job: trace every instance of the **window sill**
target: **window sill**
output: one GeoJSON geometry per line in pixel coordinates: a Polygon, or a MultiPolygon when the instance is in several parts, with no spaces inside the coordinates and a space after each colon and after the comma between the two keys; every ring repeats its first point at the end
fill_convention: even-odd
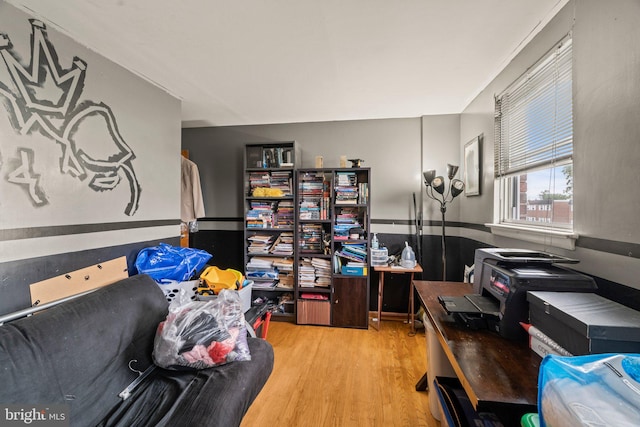
{"type": "Polygon", "coordinates": [[[575,243],[579,236],[572,232],[556,230],[544,230],[535,228],[511,225],[490,223],[485,225],[491,229],[492,234],[522,240],[529,242],[547,245],[568,250],[575,250],[575,243]]]}

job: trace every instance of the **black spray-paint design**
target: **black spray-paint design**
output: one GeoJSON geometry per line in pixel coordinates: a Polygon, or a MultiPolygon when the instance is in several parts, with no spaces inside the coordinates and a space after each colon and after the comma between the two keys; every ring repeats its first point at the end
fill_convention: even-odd
{"type": "MultiPolygon", "coordinates": [[[[129,184],[130,198],[124,212],[130,216],[135,214],[139,206],[141,188],[132,165],[135,155],[120,133],[115,116],[108,105],[89,100],[77,104],[83,92],[87,63],[75,56],[71,68],[63,70],[54,47],[48,39],[45,25],[40,21],[31,19],[31,63],[27,65],[20,64],[19,55],[14,51],[8,35],[0,33],[0,53],[11,78],[11,82],[0,81],[0,95],[4,101],[13,128],[22,136],[36,131],[58,144],[61,148],[60,163],[60,172],[82,180],[89,178],[89,187],[98,192],[115,189],[124,176],[129,184]],[[110,140],[115,144],[114,154],[105,159],[95,158],[77,146],[76,136],[81,126],[90,119],[103,121],[110,140]],[[37,97],[52,80],[61,96],[57,99],[37,97]]],[[[24,186],[36,207],[48,204],[46,195],[39,185],[39,176],[33,169],[34,154],[32,149],[20,148],[16,160],[11,162],[13,169],[5,175],[8,182],[24,186]]]]}

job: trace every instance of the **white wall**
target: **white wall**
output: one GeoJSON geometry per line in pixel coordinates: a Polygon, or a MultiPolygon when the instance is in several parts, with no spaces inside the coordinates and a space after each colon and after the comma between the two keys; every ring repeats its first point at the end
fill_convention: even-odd
{"type": "Polygon", "coordinates": [[[140,249],[161,242],[178,244],[180,217],[180,152],[181,102],[162,90],[53,29],[30,25],[30,16],[0,0],[0,315],[31,306],[30,284],[125,255],[130,270],[140,249]],[[32,65],[32,37],[40,54],[39,61],[32,65]]]}
{"type": "Polygon", "coordinates": [[[0,262],[9,261],[174,236],[178,235],[180,176],[180,101],[121,67],[52,29],[34,30],[29,21],[31,17],[10,5],[0,1],[0,31],[11,44],[2,49],[4,61],[0,60],[0,147],[0,233],[0,262]],[[36,95],[37,103],[27,108],[20,87],[24,79],[13,79],[8,61],[28,70],[32,59],[31,37],[33,33],[42,40],[52,55],[50,62],[43,53],[33,70],[40,70],[41,81],[25,83],[36,95]],[[73,91],[63,82],[56,83],[49,66],[57,67],[61,73],[79,73],[79,83],[73,91]],[[72,70],[75,57],[87,65],[85,73],[72,70]],[[65,99],[71,99],[68,108],[46,109],[65,99]],[[152,221],[171,221],[174,225],[149,226],[152,221]],[[108,231],[101,224],[128,223],[127,227],[110,226],[108,231]],[[23,122],[36,118],[43,124],[30,126],[23,122]],[[76,232],[81,225],[83,234],[76,232]]]}
{"type": "Polygon", "coordinates": [[[461,116],[460,148],[474,136],[484,134],[482,196],[461,199],[460,221],[477,224],[491,223],[493,219],[493,154],[494,132],[493,127],[494,95],[498,94],[532,65],[568,33],[573,33],[574,79],[574,176],[575,230],[581,236],[574,251],[565,251],[546,245],[535,245],[517,240],[497,237],[482,231],[464,229],[464,236],[492,245],[506,247],[521,247],[548,251],[580,259],[576,269],[619,283],[640,289],[640,261],[638,253],[624,253],[628,247],[631,252],[640,242],[640,176],[636,170],[640,160],[640,24],[640,2],[633,0],[576,0],[568,3],[560,12],[465,110],[461,116]],[[607,246],[613,249],[605,251],[598,249],[607,246]]]}

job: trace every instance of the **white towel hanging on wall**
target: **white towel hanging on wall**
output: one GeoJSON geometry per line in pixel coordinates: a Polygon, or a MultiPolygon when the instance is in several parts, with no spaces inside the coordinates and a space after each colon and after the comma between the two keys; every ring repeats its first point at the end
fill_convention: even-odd
{"type": "Polygon", "coordinates": [[[197,165],[193,162],[181,155],[181,220],[187,224],[205,216],[205,212],[202,194],[199,172],[197,165]]]}

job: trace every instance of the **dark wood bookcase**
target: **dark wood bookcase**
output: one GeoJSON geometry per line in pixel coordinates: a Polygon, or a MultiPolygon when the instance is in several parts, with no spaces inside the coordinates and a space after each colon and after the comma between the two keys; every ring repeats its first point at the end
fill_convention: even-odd
{"type": "Polygon", "coordinates": [[[244,205],[244,254],[245,274],[248,279],[253,281],[252,292],[252,302],[259,298],[273,305],[272,316],[274,320],[295,320],[295,286],[297,271],[294,260],[296,220],[295,209],[295,167],[300,155],[295,141],[287,142],[247,144],[245,148],[243,197],[244,205]]]}
{"type": "Polygon", "coordinates": [[[368,321],[370,264],[369,259],[370,237],[370,190],[371,174],[369,168],[313,168],[296,170],[296,234],[295,259],[298,274],[295,287],[296,323],[342,327],[368,328],[368,321]]]}

